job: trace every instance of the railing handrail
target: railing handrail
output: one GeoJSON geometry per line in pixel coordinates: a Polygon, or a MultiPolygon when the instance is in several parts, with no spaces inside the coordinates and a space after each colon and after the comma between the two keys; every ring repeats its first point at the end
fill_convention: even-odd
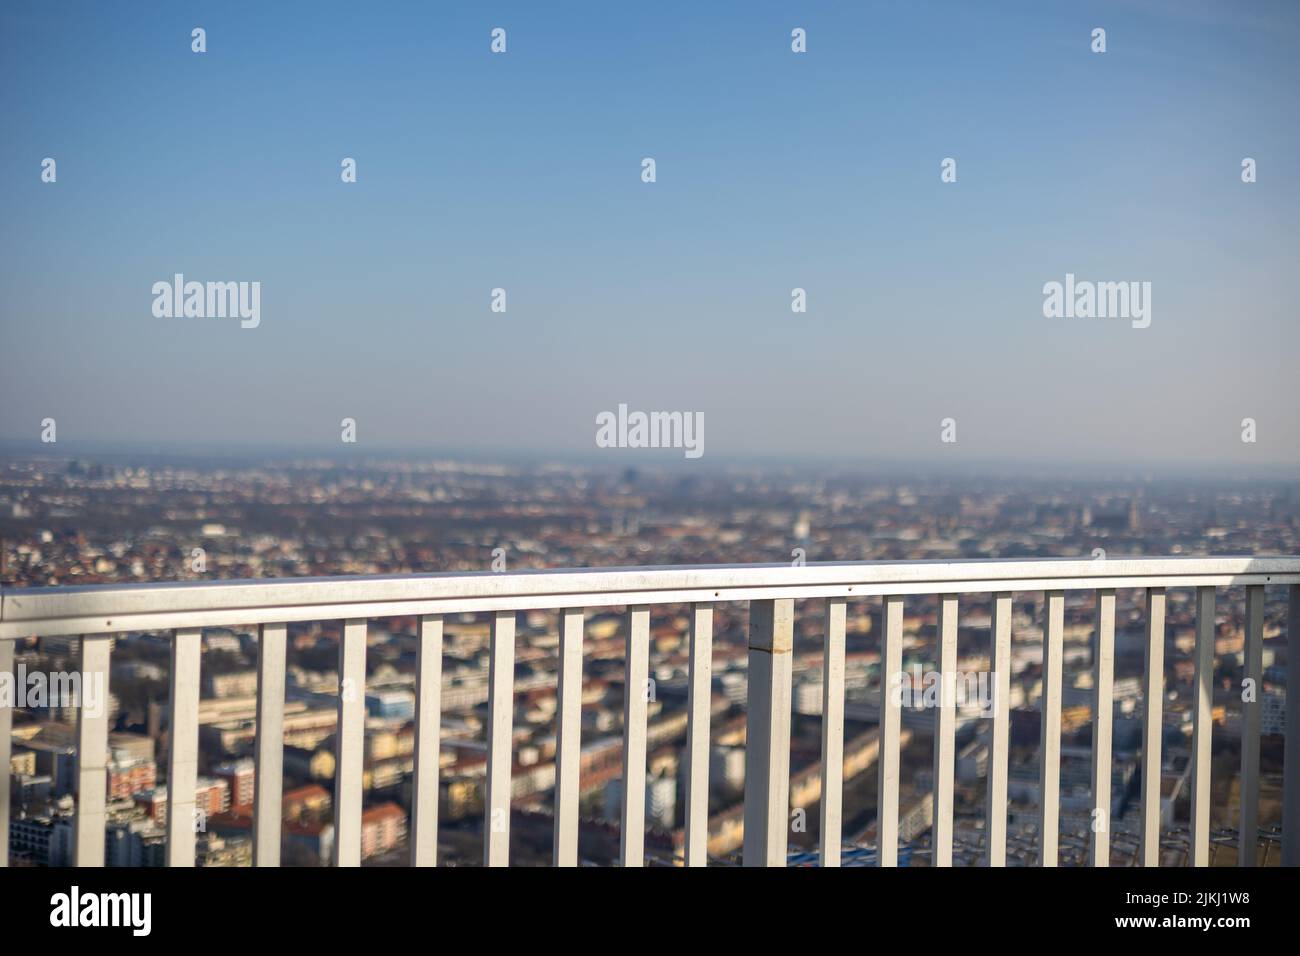
{"type": "Polygon", "coordinates": [[[0,639],[202,626],[519,609],[550,609],[659,603],[923,593],[1124,587],[1272,584],[1300,583],[1300,556],[1171,556],[1131,558],[1057,558],[836,562],[585,568],[507,572],[453,572],[16,588],[0,589],[0,639]]]}

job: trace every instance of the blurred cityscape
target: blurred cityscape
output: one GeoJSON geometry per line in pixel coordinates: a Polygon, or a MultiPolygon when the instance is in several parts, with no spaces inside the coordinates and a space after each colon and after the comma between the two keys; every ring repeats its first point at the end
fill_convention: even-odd
{"type": "MultiPolygon", "coordinates": [[[[616,469],[560,464],[526,466],[450,461],[107,461],[14,455],[0,460],[0,587],[16,587],[362,574],[767,562],[1300,553],[1300,481],[908,477],[824,469],[616,469]]],[[[107,861],[114,866],[162,865],[165,840],[169,635],[130,632],[115,638],[110,679],[107,861]]],[[[256,719],[256,627],[203,632],[198,863],[209,866],[250,865],[256,719]]],[[[287,865],[319,865],[330,859],[340,621],[290,625],[284,761],[283,858],[287,865]]],[[[367,656],[363,855],[366,865],[406,865],[414,742],[416,619],[371,621],[367,656]]],[[[487,615],[460,615],[445,620],[438,860],[445,865],[481,864],[489,635],[487,615]]],[[[515,676],[511,862],[549,865],[552,847],[558,635],[553,611],[520,612],[515,676]]],[[[595,865],[618,860],[626,617],[620,608],[591,608],[585,626],[579,857],[595,865]]],[[[15,710],[11,772],[11,863],[66,866],[72,843],[75,707],[53,700],[15,710]]],[[[655,606],[651,621],[646,852],[650,861],[670,865],[682,858],[688,607],[655,606]]],[[[739,860],[745,765],[746,605],[723,603],[715,614],[710,768],[709,857],[719,865],[739,860]]],[[[874,851],[876,728],[882,694],[879,600],[849,602],[843,820],[847,862],[870,863],[874,851]]],[[[1062,863],[1086,863],[1090,797],[1094,598],[1091,592],[1066,593],[1061,801],[1062,863]]],[[[1042,594],[1018,591],[1013,602],[1009,864],[1034,863],[1037,813],[1042,594]]],[[[1142,590],[1117,593],[1111,851],[1116,866],[1136,860],[1145,613],[1142,590]]],[[[824,601],[797,602],[790,797],[793,861],[814,860],[819,816],[824,601]]],[[[1170,590],[1166,628],[1162,819],[1168,863],[1184,861],[1195,624],[1194,592],[1170,590]]],[[[1225,848],[1212,862],[1235,865],[1244,612],[1243,589],[1220,590],[1216,616],[1212,828],[1225,848]]],[[[1284,588],[1266,591],[1261,763],[1260,863],[1277,863],[1273,832],[1280,826],[1284,669],[1284,588]]],[[[924,866],[930,835],[933,708],[904,710],[900,861],[924,866]]],[[[958,707],[956,862],[976,863],[982,851],[989,720],[977,701],[958,707]]],[[[991,595],[970,593],[959,602],[959,672],[989,672],[991,595]]],[[[905,601],[904,670],[935,670],[936,598],[918,595],[905,601]]],[[[31,674],[76,670],[78,638],[19,641],[15,666],[31,674]]]]}

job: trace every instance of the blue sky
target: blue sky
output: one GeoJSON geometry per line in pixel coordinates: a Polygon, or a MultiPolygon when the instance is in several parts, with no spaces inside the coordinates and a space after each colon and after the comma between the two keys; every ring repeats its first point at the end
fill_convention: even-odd
{"type": "Polygon", "coordinates": [[[618,407],[704,412],[708,455],[1117,462],[1300,463],[1300,338],[1296,302],[1300,6],[1283,2],[912,2],[855,4],[9,3],[0,8],[0,197],[5,213],[0,231],[0,440],[34,440],[50,416],[69,451],[80,441],[330,447],[353,416],[362,447],[592,454],[597,413],[618,407]],[[1152,282],[1152,323],[1042,317],[1042,286],[1070,272],[1084,279],[1152,282]],[[180,271],[189,279],[262,282],[261,323],[153,317],[151,285],[180,271]],[[940,418],[957,419],[958,443],[940,444],[940,418]],[[507,288],[508,313],[489,312],[490,289],[507,288]],[[790,288],[807,289],[809,312],[790,313],[790,288]],[[491,28],[507,29],[508,53],[489,52],[491,28]],[[1242,417],[1258,420],[1258,443],[1240,443],[1242,417]],[[807,29],[808,53],[790,52],[791,28],[807,29]],[[958,182],[940,183],[939,162],[957,158],[958,182]],[[340,182],[342,157],[357,159],[358,183],[340,182]],[[1244,156],[1258,160],[1259,182],[1239,181],[1244,156]],[[58,183],[40,182],[42,158],[58,160],[58,183]],[[208,53],[190,52],[192,27],[206,28],[208,53]],[[1107,53],[1090,52],[1089,32],[1107,29],[1107,53]],[[656,158],[658,182],[640,182],[644,156],[656,158]]]}

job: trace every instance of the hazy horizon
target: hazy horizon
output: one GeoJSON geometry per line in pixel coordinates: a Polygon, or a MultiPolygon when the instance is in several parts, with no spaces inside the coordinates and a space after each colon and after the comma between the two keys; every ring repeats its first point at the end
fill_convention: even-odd
{"type": "Polygon", "coordinates": [[[824,475],[871,475],[916,480],[956,478],[975,480],[1066,480],[1148,482],[1239,480],[1245,482],[1300,482],[1300,468],[1285,462],[1257,462],[1247,468],[1235,463],[1184,461],[1029,459],[915,459],[820,455],[712,455],[692,462],[673,449],[643,450],[636,458],[610,450],[561,452],[520,449],[420,448],[355,445],[292,446],[271,444],[156,442],[61,441],[54,445],[0,439],[0,460],[79,460],[127,466],[153,462],[209,468],[227,464],[254,465],[265,463],[280,466],[293,462],[324,461],[340,466],[372,467],[394,462],[429,464],[439,462],[535,469],[556,466],[605,471],[637,470],[646,472],[705,473],[752,470],[799,473],[828,468],[824,475]]]}

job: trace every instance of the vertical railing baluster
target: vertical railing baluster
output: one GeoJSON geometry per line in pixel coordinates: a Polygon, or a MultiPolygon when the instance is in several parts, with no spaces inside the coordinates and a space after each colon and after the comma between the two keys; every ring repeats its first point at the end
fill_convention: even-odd
{"type": "Polygon", "coordinates": [[[513,751],[513,688],[516,615],[514,611],[498,611],[492,617],[490,645],[488,723],[487,730],[487,772],[485,784],[485,830],[484,855],[485,866],[502,867],[509,865],[511,794],[513,751]]]}
{"type": "Polygon", "coordinates": [[[1143,725],[1140,840],[1143,866],[1159,867],[1162,793],[1161,785],[1163,721],[1165,618],[1166,599],[1165,588],[1147,588],[1147,626],[1144,668],[1144,710],[1143,725]]]}
{"type": "Polygon", "coordinates": [[[636,605],[628,610],[628,634],[625,659],[624,732],[622,771],[622,803],[620,845],[621,866],[635,868],[644,866],[645,798],[647,712],[649,687],[648,672],[650,608],[636,605]]]}
{"type": "Polygon", "coordinates": [[[257,867],[275,867],[280,866],[284,744],[283,740],[287,631],[286,623],[266,623],[259,627],[257,668],[258,680],[255,739],[253,862],[257,867]]]}
{"type": "Polygon", "coordinates": [[[1042,675],[1042,711],[1040,753],[1040,865],[1046,867],[1058,866],[1062,669],[1064,592],[1057,590],[1044,592],[1044,645],[1042,675]]]}
{"type": "Polygon", "coordinates": [[[107,692],[112,636],[107,634],[81,636],[80,668],[83,691],[78,702],[77,747],[77,785],[73,856],[73,864],[78,867],[103,867],[105,860],[106,837],[107,757],[108,713],[107,692]],[[91,713],[87,711],[84,687],[98,675],[103,677],[103,693],[97,695],[99,713],[91,713]]]}
{"type": "Polygon", "coordinates": [[[1289,589],[1287,628],[1287,670],[1284,740],[1283,801],[1282,866],[1300,866],[1300,584],[1292,584],[1289,589]]]}
{"type": "Polygon", "coordinates": [[[336,748],[333,863],[338,867],[355,867],[361,864],[361,824],[363,793],[367,620],[363,619],[350,619],[345,621],[339,647],[339,688],[336,748]]]}
{"type": "Polygon", "coordinates": [[[687,766],[686,771],[685,864],[689,867],[707,866],[710,732],[712,685],[712,650],[713,606],[708,603],[697,603],[692,606],[689,645],[687,766]]]}
{"type": "MultiPolygon", "coordinates": [[[[0,867],[8,867],[10,804],[11,740],[13,707],[0,703],[0,867]]],[[[14,671],[14,655],[15,641],[0,639],[0,677],[9,682],[16,694],[17,689],[14,671]]]]}
{"type": "Polygon", "coordinates": [[[952,866],[955,756],[955,693],[957,674],[958,597],[954,594],[940,595],[937,633],[939,673],[939,703],[936,711],[933,753],[933,781],[932,865],[938,867],[952,866]]]}
{"type": "Polygon", "coordinates": [[[1212,707],[1215,630],[1215,587],[1201,585],[1197,590],[1196,634],[1190,812],[1190,866],[1209,866],[1209,850],[1211,795],[1210,787],[1211,775],[1212,707]]]}
{"type": "Polygon", "coordinates": [[[793,599],[751,600],[749,617],[745,795],[744,800],[743,866],[785,866],[789,807],[789,772],[792,687],[793,599]]]}
{"type": "Polygon", "coordinates": [[[438,820],[439,800],[443,622],[441,615],[423,615],[420,620],[417,642],[416,671],[416,711],[411,809],[410,858],[412,867],[435,867],[437,860],[438,820]]]}
{"type": "Polygon", "coordinates": [[[583,656],[584,612],[581,608],[560,610],[558,617],[560,644],[560,656],[557,686],[556,777],[554,800],[553,860],[556,867],[573,867],[577,865],[580,787],[581,711],[583,687],[583,656]]]}
{"type": "Polygon", "coordinates": [[[987,771],[987,800],[986,825],[988,866],[1005,867],[1008,802],[1009,744],[1009,712],[1011,661],[1011,627],[1012,595],[1008,592],[994,594],[991,627],[992,650],[993,712],[987,771]]]}
{"type": "Polygon", "coordinates": [[[844,722],[846,599],[830,598],[827,603],[827,620],[823,651],[823,674],[821,756],[821,789],[819,833],[820,841],[820,864],[824,867],[838,867],[840,862],[842,827],[844,722]]]}
{"type": "Polygon", "coordinates": [[[1263,692],[1263,635],[1265,590],[1261,584],[1246,587],[1244,670],[1244,677],[1250,682],[1251,690],[1250,700],[1243,700],[1241,719],[1241,747],[1240,826],[1238,844],[1238,865],[1244,867],[1256,866],[1258,835],[1259,777],[1261,717],[1260,696],[1263,692]]]}
{"type": "Polygon", "coordinates": [[[1110,859],[1110,826],[1112,775],[1112,745],[1115,597],[1115,589],[1098,589],[1095,634],[1096,641],[1094,658],[1092,783],[1093,805],[1091,828],[1091,866],[1108,867],[1110,859]]]}
{"type": "Polygon", "coordinates": [[[878,863],[880,867],[897,867],[899,827],[899,786],[901,707],[899,683],[902,679],[902,625],[904,602],[902,595],[886,595],[882,603],[881,676],[878,735],[878,816],[877,827],[878,863]]]}
{"type": "Polygon", "coordinates": [[[166,831],[167,863],[168,867],[193,867],[195,863],[196,827],[196,792],[198,761],[198,709],[200,692],[201,628],[178,629],[173,635],[171,659],[169,722],[168,797],[166,831]]]}

